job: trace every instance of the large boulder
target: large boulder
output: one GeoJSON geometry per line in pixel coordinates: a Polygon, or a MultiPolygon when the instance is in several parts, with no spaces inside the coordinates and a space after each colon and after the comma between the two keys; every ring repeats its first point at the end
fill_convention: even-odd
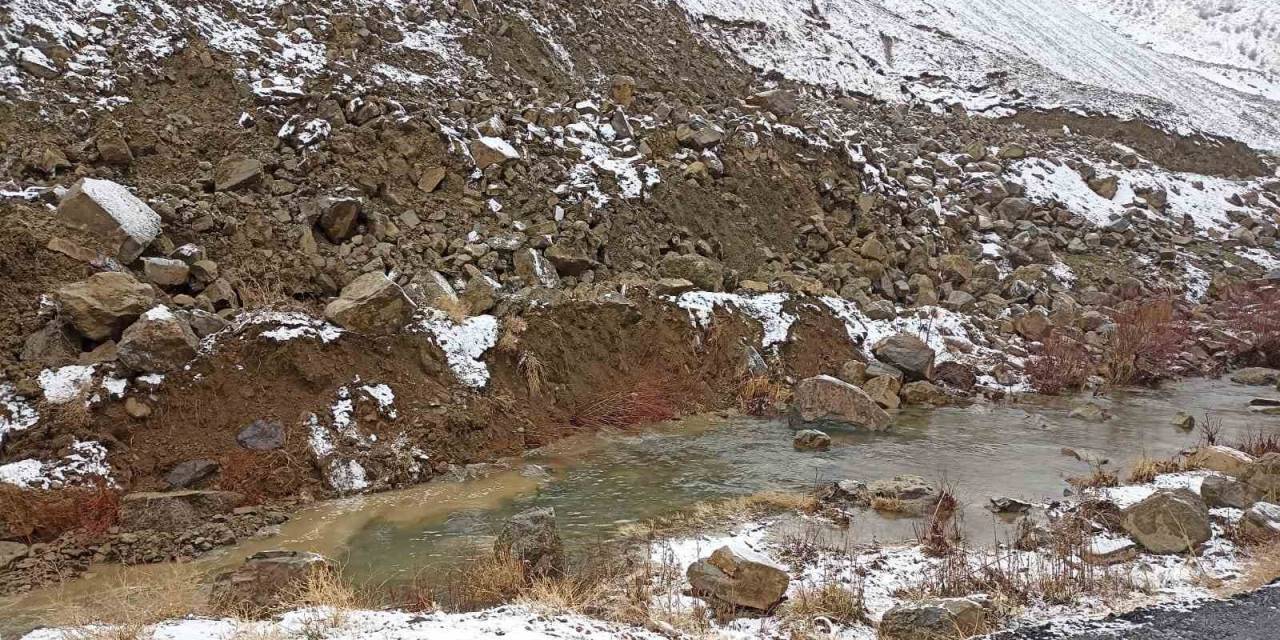
{"type": "Polygon", "coordinates": [[[72,185],[60,200],[57,212],[58,219],[69,226],[95,235],[104,249],[114,254],[126,264],[137,258],[161,232],[161,219],[159,215],[122,185],[108,180],[84,178],[72,185]]]}
{"type": "Polygon", "coordinates": [[[143,373],[164,373],[178,369],[195,357],[199,341],[189,324],[162,305],[149,310],[125,330],[118,344],[118,359],[128,370],[143,373]]]}
{"type": "Polygon", "coordinates": [[[900,333],[883,339],[872,348],[876,358],[899,369],[909,381],[928,380],[932,378],[935,353],[926,343],[919,338],[910,334],[900,333]]]}
{"type": "Polygon", "coordinates": [[[967,598],[937,598],[899,604],[883,614],[878,630],[880,640],[938,640],[961,639],[983,632],[987,627],[986,612],[980,603],[967,598]]]}
{"type": "Polygon", "coordinates": [[[562,540],[557,529],[555,512],[553,508],[546,507],[527,510],[509,518],[494,543],[494,553],[499,556],[512,558],[520,562],[527,578],[560,576],[565,573],[565,555],[562,540]]]}
{"type": "Polygon", "coordinates": [[[222,491],[183,490],[170,492],[144,492],[127,494],[121,498],[119,522],[122,528],[129,531],[150,530],[169,532],[180,532],[205,523],[214,515],[229,513],[243,502],[244,497],[238,493],[222,491]]]}
{"type": "Polygon", "coordinates": [[[1268,386],[1275,385],[1280,378],[1280,370],[1268,368],[1252,367],[1239,369],[1231,375],[1230,379],[1235,383],[1253,386],[1268,386]]]}
{"type": "Polygon", "coordinates": [[[1218,472],[1233,477],[1240,477],[1255,460],[1252,456],[1236,449],[1221,445],[1207,445],[1199,448],[1189,457],[1189,462],[1202,468],[1218,472]]]}
{"type": "Polygon", "coordinates": [[[338,298],[327,305],[324,312],[326,319],[344,328],[367,334],[382,335],[398,332],[411,319],[415,307],[400,286],[380,272],[373,272],[358,277],[345,287],[338,298]]]}
{"type": "Polygon", "coordinates": [[[1266,541],[1280,539],[1280,505],[1268,502],[1257,502],[1245,511],[1240,523],[1240,531],[1246,539],[1257,541],[1266,541]]]}
{"type": "Polygon", "coordinates": [[[119,272],[100,272],[85,280],[70,284],[57,290],[55,296],[60,312],[77,332],[86,338],[98,342],[115,338],[154,304],[154,294],[152,288],[137,281],[131,274],[119,272]]]}
{"type": "Polygon", "coordinates": [[[1247,508],[1255,502],[1248,487],[1243,483],[1235,479],[1228,477],[1213,475],[1204,478],[1201,485],[1200,493],[1207,506],[1214,508],[1226,507],[1242,509],[1247,508]]]}
{"type": "Polygon", "coordinates": [[[718,262],[712,259],[694,254],[681,254],[669,253],[663,259],[660,265],[660,272],[664,277],[685,279],[693,283],[698,289],[706,291],[719,291],[723,290],[724,272],[723,266],[718,262]]]}
{"type": "Polygon", "coordinates": [[[698,560],[688,567],[687,576],[695,595],[733,606],[768,611],[781,601],[789,585],[789,577],[786,572],[763,557],[748,550],[723,546],[713,552],[709,557],[698,560]]]}
{"type": "Polygon", "coordinates": [[[1260,457],[1239,476],[1240,481],[1246,485],[1256,500],[1264,500],[1272,502],[1280,502],[1280,453],[1269,453],[1260,457]]]}
{"type": "Polygon", "coordinates": [[[811,423],[847,425],[875,430],[889,429],[892,418],[864,392],[859,388],[833,377],[822,375],[803,380],[796,385],[793,392],[790,421],[792,427],[798,429],[811,423]]]}
{"type": "Polygon", "coordinates": [[[1145,499],[1125,509],[1122,514],[1121,524],[1125,531],[1149,552],[1160,554],[1183,553],[1192,551],[1211,537],[1208,507],[1199,495],[1186,489],[1160,489],[1145,499]]]}
{"type": "Polygon", "coordinates": [[[897,409],[900,405],[901,401],[899,394],[902,385],[900,378],[890,375],[881,375],[870,379],[861,385],[862,390],[880,406],[890,410],[897,409]]]}
{"type": "Polygon", "coordinates": [[[290,604],[288,597],[302,590],[313,577],[335,570],[334,566],[324,557],[314,553],[284,550],[260,551],[249,558],[239,567],[221,574],[213,581],[210,590],[210,601],[218,611],[257,616],[267,614],[282,606],[290,604]]]}

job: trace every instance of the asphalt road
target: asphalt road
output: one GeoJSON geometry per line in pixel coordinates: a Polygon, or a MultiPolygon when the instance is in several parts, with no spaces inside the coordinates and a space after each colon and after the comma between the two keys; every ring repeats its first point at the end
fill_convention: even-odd
{"type": "Polygon", "coordinates": [[[1045,629],[1029,629],[992,635],[992,640],[1280,640],[1280,585],[1273,585],[1264,589],[1228,600],[1207,602],[1190,609],[1145,609],[1093,623],[1083,624],[1069,632],[1055,632],[1045,629]]]}

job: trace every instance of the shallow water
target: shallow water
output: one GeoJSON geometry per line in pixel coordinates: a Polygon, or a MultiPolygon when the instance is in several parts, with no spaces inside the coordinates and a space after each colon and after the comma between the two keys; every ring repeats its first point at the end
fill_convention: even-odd
{"type": "MultiPolygon", "coordinates": [[[[900,412],[893,430],[887,433],[831,432],[833,448],[821,453],[794,451],[786,422],[745,418],[698,418],[649,428],[638,434],[603,434],[571,440],[531,455],[508,470],[475,480],[430,483],[397,492],[319,503],[302,510],[272,538],[250,541],[198,563],[202,571],[233,564],[256,551],[273,547],[314,550],[341,561],[349,578],[361,584],[383,584],[453,567],[486,550],[505,517],[534,506],[553,506],[571,552],[589,550],[592,544],[616,535],[620,526],[671,513],[696,502],[748,494],[766,489],[805,490],[822,481],[846,478],[869,480],[911,473],[952,485],[964,506],[962,522],[971,540],[994,539],[1006,527],[983,508],[989,498],[1003,495],[1041,503],[1063,496],[1066,477],[1087,474],[1089,465],[1061,452],[1065,446],[1084,456],[1107,458],[1121,470],[1140,456],[1167,457],[1196,444],[1200,434],[1176,429],[1170,422],[1179,410],[1203,420],[1206,410],[1223,422],[1222,442],[1233,442],[1250,431],[1280,431],[1280,416],[1262,416],[1246,410],[1249,398],[1278,395],[1271,389],[1236,385],[1224,380],[1191,380],[1157,390],[1128,391],[1096,400],[1115,416],[1105,423],[1089,423],[1066,416],[1081,399],[1043,399],[1034,404],[978,405],[900,412]]],[[[0,632],[47,621],[43,610],[52,603],[101,594],[102,589],[139,580],[155,567],[105,567],[58,590],[45,590],[0,607],[0,632]]],[[[914,538],[915,519],[881,517],[869,511],[857,514],[850,529],[852,540],[889,542],[914,538]]]]}

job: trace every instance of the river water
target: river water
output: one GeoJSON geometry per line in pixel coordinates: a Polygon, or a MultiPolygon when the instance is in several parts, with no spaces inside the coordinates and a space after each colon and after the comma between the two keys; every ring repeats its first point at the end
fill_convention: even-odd
{"type": "MultiPolygon", "coordinates": [[[[1278,396],[1274,390],[1237,385],[1224,380],[1189,380],[1154,390],[1131,390],[1093,399],[1114,416],[1104,423],[1090,423],[1067,416],[1084,398],[1044,398],[1031,402],[901,410],[891,431],[880,433],[830,431],[834,446],[827,452],[797,452],[791,447],[792,432],[782,420],[702,417],[649,427],[637,433],[606,433],[572,439],[533,453],[485,477],[458,481],[438,481],[399,491],[318,503],[300,510],[274,537],[251,540],[198,561],[202,572],[235,564],[251,553],[274,547],[322,552],[343,564],[345,575],[356,583],[382,585],[453,567],[488,549],[503,520],[514,513],[535,506],[553,506],[571,553],[615,536],[623,525],[673,513],[694,503],[769,490],[806,490],[820,482],[847,478],[867,481],[910,473],[953,486],[963,505],[963,523],[971,540],[994,539],[1007,525],[983,509],[989,497],[1006,496],[1041,503],[1063,496],[1067,477],[1089,473],[1089,465],[1063,452],[1066,447],[1087,458],[1106,458],[1120,471],[1139,456],[1168,457],[1199,442],[1199,433],[1175,428],[1171,419],[1181,410],[1203,422],[1206,412],[1223,422],[1222,442],[1233,442],[1251,431],[1280,431],[1280,417],[1248,412],[1249,398],[1278,396]]],[[[103,591],[140,581],[158,568],[104,566],[75,581],[0,604],[0,635],[52,622],[46,610],[78,598],[103,597],[103,591]]],[[[855,542],[892,542],[914,538],[915,519],[883,517],[869,511],[856,514],[849,532],[855,542]]]]}

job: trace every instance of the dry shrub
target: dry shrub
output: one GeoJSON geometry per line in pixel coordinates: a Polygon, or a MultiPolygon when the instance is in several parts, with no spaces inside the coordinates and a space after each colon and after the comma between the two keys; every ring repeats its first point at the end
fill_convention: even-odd
{"type": "Polygon", "coordinates": [[[675,396],[677,390],[674,381],[656,371],[654,375],[635,381],[628,385],[598,393],[590,399],[573,407],[569,423],[575,429],[589,432],[610,429],[619,429],[674,419],[680,414],[675,396]]]}
{"type": "Polygon", "coordinates": [[[21,488],[0,482],[0,523],[14,536],[33,542],[51,541],[68,532],[76,532],[90,539],[101,536],[118,521],[121,493],[107,484],[105,480],[98,478],[89,486],[50,490],[21,488]]]}
{"type": "Polygon", "coordinates": [[[1217,311],[1234,333],[1247,339],[1253,359],[1268,366],[1280,367],[1280,288],[1269,285],[1247,285],[1234,288],[1226,294],[1217,311]]]}
{"type": "Polygon", "coordinates": [[[775,381],[766,376],[750,376],[743,379],[738,388],[737,396],[739,410],[746,415],[765,417],[778,415],[791,397],[791,388],[784,383],[775,381]]]}
{"type": "Polygon", "coordinates": [[[1190,462],[1182,458],[1174,459],[1153,459],[1144,454],[1134,464],[1127,477],[1127,482],[1133,484],[1143,484],[1152,482],[1159,475],[1187,470],[1190,462]]]}
{"type": "Polygon", "coordinates": [[[519,357],[517,363],[517,370],[524,378],[530,395],[537,396],[541,395],[545,389],[545,369],[541,360],[532,353],[524,352],[519,357]]]}
{"type": "Polygon", "coordinates": [[[295,459],[284,450],[260,451],[237,449],[220,458],[218,484],[221,489],[239,493],[244,496],[246,504],[261,504],[273,498],[297,494],[310,473],[309,468],[295,459]]]}
{"type": "Polygon", "coordinates": [[[229,277],[230,281],[241,302],[241,306],[248,309],[261,309],[309,311],[307,306],[292,296],[275,271],[268,270],[258,276],[244,271],[229,277]]]}
{"type": "Polygon", "coordinates": [[[865,606],[864,585],[860,582],[846,585],[841,583],[836,575],[824,575],[815,583],[806,582],[795,588],[776,613],[781,627],[789,631],[792,638],[803,638],[820,637],[829,630],[829,622],[847,626],[867,621],[865,606]]]}
{"type": "Polygon", "coordinates": [[[1112,319],[1115,326],[1101,360],[1111,386],[1121,386],[1138,383],[1147,384],[1174,376],[1174,364],[1187,338],[1188,328],[1178,317],[1171,298],[1142,301],[1128,306],[1115,314],[1112,319]]]}
{"type": "Polygon", "coordinates": [[[925,521],[922,527],[916,529],[917,542],[928,555],[943,556],[952,553],[963,540],[963,536],[957,515],[959,502],[955,495],[954,487],[944,484],[939,487],[937,501],[925,516],[925,521]]]}
{"type": "Polygon", "coordinates": [[[1250,431],[1243,439],[1233,444],[1232,447],[1255,457],[1260,457],[1269,453],[1280,452],[1280,434],[1268,433],[1263,433],[1259,431],[1250,431]]]}
{"type": "Polygon", "coordinates": [[[1207,446],[1217,445],[1224,426],[1222,418],[1216,417],[1207,411],[1204,418],[1199,424],[1199,429],[1202,443],[1207,446]]]}
{"type": "Polygon", "coordinates": [[[1032,384],[1039,393],[1050,395],[1081,388],[1096,368],[1085,346],[1074,338],[1055,330],[1044,340],[1041,352],[1030,360],[1025,369],[1026,374],[1032,384]]]}

